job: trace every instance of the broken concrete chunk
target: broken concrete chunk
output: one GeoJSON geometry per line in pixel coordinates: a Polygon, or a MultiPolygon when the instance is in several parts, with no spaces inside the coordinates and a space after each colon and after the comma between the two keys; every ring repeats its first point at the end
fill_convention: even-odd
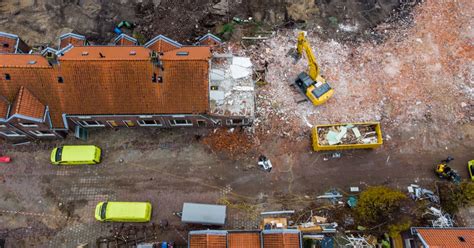
{"type": "Polygon", "coordinates": [[[243,67],[248,68],[252,67],[252,63],[250,59],[251,58],[245,57],[233,57],[232,62],[233,65],[237,65],[243,67]]]}
{"type": "Polygon", "coordinates": [[[337,133],[333,131],[329,131],[327,134],[326,138],[329,144],[330,145],[334,145],[340,143],[340,141],[341,140],[337,139],[338,133],[337,133]]]}
{"type": "Polygon", "coordinates": [[[352,130],[356,138],[362,137],[361,136],[361,134],[358,128],[357,127],[353,127],[355,128],[352,128],[352,130]]]}
{"type": "Polygon", "coordinates": [[[231,72],[232,76],[232,78],[237,79],[244,78],[249,76],[251,71],[248,69],[244,67],[237,65],[231,64],[233,65],[230,65],[231,72]]]}
{"type": "Polygon", "coordinates": [[[217,69],[211,69],[210,76],[211,81],[221,81],[225,79],[225,72],[223,70],[217,69]]]}
{"type": "Polygon", "coordinates": [[[341,126],[341,130],[337,135],[337,137],[336,137],[339,142],[338,143],[342,142],[341,141],[341,139],[342,139],[346,136],[347,130],[347,128],[343,126],[342,128],[341,126]]]}

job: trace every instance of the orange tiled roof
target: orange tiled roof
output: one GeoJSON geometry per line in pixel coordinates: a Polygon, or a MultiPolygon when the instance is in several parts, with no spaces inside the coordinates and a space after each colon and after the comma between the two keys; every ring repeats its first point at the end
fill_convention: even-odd
{"type": "Polygon", "coordinates": [[[222,40],[218,37],[210,33],[207,34],[203,36],[199,39],[198,44],[203,45],[213,46],[217,46],[221,44],[222,44],[222,40]]]}
{"type": "Polygon", "coordinates": [[[137,39],[136,39],[125,34],[121,34],[114,39],[114,43],[115,45],[124,46],[136,46],[138,43],[137,39]]]}
{"type": "Polygon", "coordinates": [[[0,32],[0,53],[27,53],[31,50],[30,49],[27,44],[24,43],[17,35],[8,33],[0,32]]]}
{"type": "Polygon", "coordinates": [[[260,248],[261,246],[261,242],[259,233],[255,232],[236,232],[232,233],[228,233],[228,242],[229,248],[260,248]]]}
{"type": "Polygon", "coordinates": [[[99,60],[103,61],[108,60],[150,60],[150,50],[140,46],[76,46],[64,53],[64,55],[59,58],[59,61],[72,60],[99,60]]]}
{"type": "Polygon", "coordinates": [[[157,52],[166,52],[180,48],[182,45],[179,43],[165,36],[161,35],[159,35],[154,38],[146,43],[144,46],[148,48],[157,52]]]}
{"type": "Polygon", "coordinates": [[[474,247],[474,228],[444,228],[440,229],[430,228],[416,228],[416,230],[429,247],[452,248],[468,248],[474,247]],[[461,241],[462,238],[465,241],[461,241]]]}
{"type": "Polygon", "coordinates": [[[49,63],[48,62],[45,58],[40,55],[36,54],[2,54],[0,57],[0,67],[50,67],[49,63]]]}
{"type": "Polygon", "coordinates": [[[191,235],[189,243],[189,247],[192,248],[226,248],[227,244],[226,236],[224,235],[210,234],[200,234],[196,235],[191,235]]]}
{"type": "Polygon", "coordinates": [[[162,57],[164,71],[151,62],[149,54],[151,50],[142,47],[104,46],[72,47],[60,57],[58,65],[50,66],[45,58],[38,55],[18,55],[0,54],[0,95],[4,95],[8,101],[13,102],[21,86],[27,87],[41,103],[48,106],[54,128],[64,128],[62,114],[77,115],[136,114],[200,114],[209,112],[209,103],[208,78],[209,64],[206,58],[210,57],[209,47],[182,48],[190,52],[186,59],[182,59],[172,54],[165,53],[162,57]],[[162,83],[151,81],[154,76],[162,76],[162,83]],[[26,63],[33,59],[38,62],[32,65],[26,63]],[[129,55],[132,50],[136,51],[136,55],[129,55]],[[84,51],[88,52],[88,56],[81,56],[84,51]],[[4,74],[9,74],[9,80],[5,79],[4,74]],[[106,57],[100,58],[99,51],[106,57]]]}
{"type": "Polygon", "coordinates": [[[65,47],[71,44],[74,46],[82,46],[86,45],[86,40],[85,36],[80,35],[72,33],[68,33],[60,36],[60,49],[65,47]]]}
{"type": "Polygon", "coordinates": [[[0,98],[0,119],[6,119],[7,117],[8,112],[9,104],[1,95],[0,98]]]}
{"type": "Polygon", "coordinates": [[[43,119],[45,110],[45,106],[34,96],[25,87],[21,86],[19,90],[16,98],[13,103],[10,115],[19,114],[29,117],[39,119],[43,119]]]}
{"type": "Polygon", "coordinates": [[[295,233],[272,233],[270,234],[263,234],[263,240],[264,248],[298,248],[300,247],[299,240],[299,235],[295,233]]]}
{"type": "Polygon", "coordinates": [[[208,60],[211,56],[210,49],[207,47],[184,47],[177,49],[164,53],[164,55],[160,58],[163,60],[208,60]]]}

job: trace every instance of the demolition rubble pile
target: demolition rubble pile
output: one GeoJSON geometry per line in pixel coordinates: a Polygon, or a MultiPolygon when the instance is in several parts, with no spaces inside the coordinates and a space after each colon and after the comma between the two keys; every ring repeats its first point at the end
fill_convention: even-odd
{"type": "Polygon", "coordinates": [[[336,126],[318,127],[319,145],[326,145],[349,144],[375,144],[378,142],[377,138],[377,134],[375,130],[375,125],[358,125],[351,124],[343,126],[336,126]]]}
{"type": "Polygon", "coordinates": [[[301,103],[295,102],[302,94],[290,86],[300,72],[308,71],[307,62],[303,59],[296,63],[288,54],[290,50],[295,48],[297,35],[300,30],[280,30],[270,38],[247,47],[247,55],[251,57],[255,66],[265,68],[265,82],[257,86],[255,124],[257,132],[273,136],[288,133],[293,137],[308,134],[309,127],[321,124],[353,123],[380,121],[385,134],[404,137],[395,145],[408,146],[407,151],[431,150],[452,145],[447,141],[463,132],[462,125],[474,121],[472,110],[474,105],[474,95],[472,89],[472,52],[469,52],[471,23],[467,9],[472,5],[470,1],[463,0],[447,3],[436,1],[426,1],[415,9],[413,26],[401,28],[395,24],[383,24],[377,28],[387,35],[387,40],[380,44],[365,42],[356,44],[342,43],[334,40],[324,41],[318,35],[320,31],[317,27],[309,28],[307,35],[321,69],[322,74],[335,91],[334,96],[323,105],[315,106],[308,101],[301,103]]]}
{"type": "Polygon", "coordinates": [[[202,138],[202,142],[208,146],[209,146],[212,151],[219,152],[224,152],[233,157],[239,155],[248,153],[252,147],[252,143],[247,133],[240,130],[230,129],[231,130],[223,129],[215,129],[214,132],[210,135],[202,138]]]}

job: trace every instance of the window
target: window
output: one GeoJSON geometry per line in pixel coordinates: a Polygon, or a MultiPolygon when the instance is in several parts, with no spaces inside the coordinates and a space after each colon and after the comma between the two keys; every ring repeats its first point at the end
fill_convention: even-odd
{"type": "Polygon", "coordinates": [[[64,82],[63,77],[58,77],[58,83],[63,83],[64,82]]]}
{"type": "Polygon", "coordinates": [[[135,125],[135,123],[133,121],[129,120],[125,120],[123,121],[127,127],[134,127],[135,125]]]}
{"type": "Polygon", "coordinates": [[[226,124],[229,125],[244,125],[248,124],[248,120],[246,119],[229,119],[231,120],[226,120],[226,124]]]}
{"type": "Polygon", "coordinates": [[[18,123],[23,127],[34,128],[38,127],[38,125],[34,123],[18,123]]]}
{"type": "Polygon", "coordinates": [[[162,76],[157,76],[157,74],[155,73],[153,73],[152,80],[153,83],[158,83],[156,82],[161,83],[163,82],[162,76]]]}
{"type": "Polygon", "coordinates": [[[21,137],[26,136],[15,131],[6,130],[8,131],[6,131],[0,131],[0,135],[1,134],[8,137],[21,137]]]}
{"type": "Polygon", "coordinates": [[[93,121],[79,121],[79,124],[83,126],[84,127],[104,127],[105,125],[98,121],[91,120],[93,121]]]}
{"type": "Polygon", "coordinates": [[[10,74],[6,73],[5,76],[5,80],[11,80],[11,78],[10,74]]]}
{"type": "Polygon", "coordinates": [[[32,131],[28,131],[32,134],[38,137],[43,137],[50,136],[48,137],[55,136],[55,134],[48,131],[41,131],[36,130],[32,131]]]}
{"type": "Polygon", "coordinates": [[[140,126],[162,126],[161,122],[158,120],[141,120],[137,121],[140,126]]]}
{"type": "Polygon", "coordinates": [[[108,120],[107,123],[112,127],[117,127],[118,125],[118,123],[114,120],[108,120]]]}
{"type": "Polygon", "coordinates": [[[175,54],[178,56],[188,56],[189,54],[189,52],[185,51],[180,51],[175,54]]]}
{"type": "Polygon", "coordinates": [[[174,119],[169,121],[171,126],[193,126],[192,121],[185,119],[174,119]]]}

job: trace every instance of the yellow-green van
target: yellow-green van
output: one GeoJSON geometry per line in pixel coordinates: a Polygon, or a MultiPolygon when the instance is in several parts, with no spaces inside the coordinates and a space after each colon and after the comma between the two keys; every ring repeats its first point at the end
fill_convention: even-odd
{"type": "Polygon", "coordinates": [[[67,145],[60,147],[54,148],[51,154],[51,163],[55,165],[68,165],[89,164],[96,164],[100,163],[101,157],[101,150],[99,147],[92,145],[67,145]]]}
{"type": "Polygon", "coordinates": [[[151,203],[147,202],[101,202],[96,206],[95,215],[95,219],[99,221],[120,222],[146,222],[150,221],[151,217],[152,208],[151,203]]]}

